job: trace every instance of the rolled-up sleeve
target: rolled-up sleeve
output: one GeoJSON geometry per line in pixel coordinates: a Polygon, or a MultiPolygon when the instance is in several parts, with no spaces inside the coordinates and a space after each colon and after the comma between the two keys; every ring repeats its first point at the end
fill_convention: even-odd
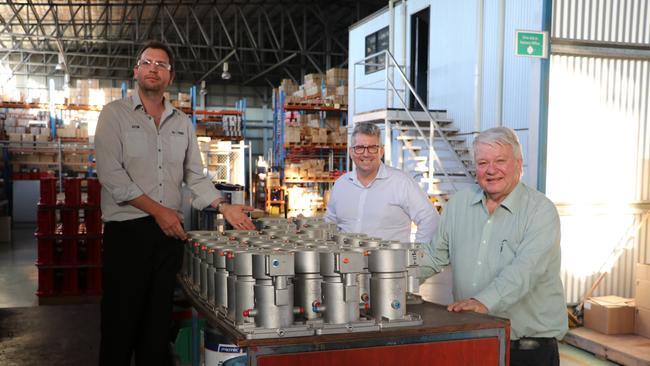
{"type": "Polygon", "coordinates": [[[194,129],[191,125],[188,129],[189,133],[187,134],[189,139],[187,153],[184,162],[184,180],[193,195],[192,206],[197,209],[201,210],[207,207],[214,201],[221,196],[208,177],[204,175],[203,170],[204,167],[201,158],[197,140],[194,129]]]}
{"type": "Polygon", "coordinates": [[[118,204],[123,204],[140,196],[144,193],[137,184],[133,182],[124,168],[123,163],[123,153],[120,127],[110,106],[106,106],[99,115],[95,137],[96,163],[97,175],[103,187],[109,192],[114,201],[118,204]]]}

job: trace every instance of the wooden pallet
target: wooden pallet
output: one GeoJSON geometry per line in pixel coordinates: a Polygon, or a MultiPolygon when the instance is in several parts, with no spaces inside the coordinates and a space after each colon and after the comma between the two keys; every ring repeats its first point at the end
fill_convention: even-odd
{"type": "Polygon", "coordinates": [[[564,342],[594,354],[599,357],[621,364],[635,366],[650,365],[650,339],[640,336],[631,334],[627,335],[606,335],[588,328],[581,327],[572,329],[568,332],[564,338],[564,342]]]}

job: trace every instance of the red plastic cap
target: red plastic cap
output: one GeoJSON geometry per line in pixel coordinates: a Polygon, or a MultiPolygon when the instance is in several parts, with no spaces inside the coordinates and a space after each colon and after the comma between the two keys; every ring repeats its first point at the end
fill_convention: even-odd
{"type": "Polygon", "coordinates": [[[250,310],[248,309],[243,311],[243,316],[245,317],[249,317],[249,314],[250,310]]]}

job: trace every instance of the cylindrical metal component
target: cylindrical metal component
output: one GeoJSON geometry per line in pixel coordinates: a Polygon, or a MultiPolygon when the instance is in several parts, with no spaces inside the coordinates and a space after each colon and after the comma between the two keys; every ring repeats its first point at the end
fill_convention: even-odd
{"type": "Polygon", "coordinates": [[[407,255],[407,293],[418,293],[420,284],[419,281],[419,270],[422,259],[424,257],[424,253],[422,250],[422,244],[418,243],[412,243],[408,246],[407,255]]]}
{"type": "Polygon", "coordinates": [[[404,272],[397,272],[393,273],[373,273],[370,283],[372,296],[371,297],[370,309],[374,318],[379,320],[384,319],[394,320],[403,319],[406,312],[406,278],[404,272]]]}
{"type": "Polygon", "coordinates": [[[368,237],[369,238],[364,238],[359,242],[359,246],[365,248],[376,248],[380,246],[382,242],[382,238],[378,238],[368,237]]]}
{"type": "Polygon", "coordinates": [[[291,223],[285,218],[279,217],[263,217],[255,220],[255,224],[258,230],[262,230],[267,229],[278,227],[283,227],[295,229],[295,226],[291,223]]]}
{"type": "Polygon", "coordinates": [[[227,251],[235,248],[224,243],[223,245],[215,247],[213,253],[214,281],[214,305],[220,307],[227,307],[227,298],[228,300],[227,286],[228,272],[226,268],[227,251]]]}
{"type": "Polygon", "coordinates": [[[317,304],[312,308],[316,312],[323,312],[323,318],[325,323],[334,324],[342,324],[359,320],[359,289],[356,278],[359,272],[363,271],[363,255],[359,252],[338,250],[329,252],[321,252],[319,256],[320,264],[320,270],[323,280],[321,287],[322,295],[322,304],[317,304]]]}
{"type": "Polygon", "coordinates": [[[253,255],[253,276],[256,281],[254,288],[255,308],[256,312],[255,319],[256,326],[264,328],[280,328],[290,326],[293,322],[293,286],[288,278],[294,274],[294,253],[279,251],[257,253],[253,255]]]}
{"type": "Polygon", "coordinates": [[[204,243],[202,243],[199,254],[200,260],[200,265],[199,263],[200,268],[199,285],[200,294],[204,299],[208,299],[208,269],[209,265],[207,259],[209,257],[213,257],[210,252],[208,256],[209,247],[204,243]]]}
{"type": "Polygon", "coordinates": [[[295,252],[295,273],[294,284],[295,304],[304,309],[304,317],[309,320],[320,317],[320,314],[313,311],[313,304],[317,303],[321,301],[321,287],[322,277],[320,273],[320,252],[316,249],[304,249],[295,252]]]}
{"type": "Polygon", "coordinates": [[[243,311],[254,307],[254,294],[253,289],[255,281],[252,275],[252,256],[254,252],[252,251],[238,249],[229,252],[226,260],[226,264],[229,275],[227,281],[227,288],[228,316],[237,324],[252,323],[253,319],[243,316],[243,311]]]}
{"type": "Polygon", "coordinates": [[[228,230],[224,231],[223,235],[231,239],[238,239],[244,237],[249,237],[258,236],[260,232],[253,230],[228,230]]]}
{"type": "Polygon", "coordinates": [[[192,285],[195,290],[200,291],[201,262],[201,248],[203,244],[204,240],[200,239],[193,242],[194,249],[193,247],[192,264],[192,285]]]}
{"type": "Polygon", "coordinates": [[[383,319],[394,320],[403,319],[406,312],[406,273],[407,261],[405,249],[375,249],[370,251],[369,256],[368,267],[371,273],[370,288],[371,295],[370,302],[370,309],[374,318],[379,320],[383,319]]]}
{"type": "Polygon", "coordinates": [[[358,247],[351,247],[346,250],[358,252],[362,254],[363,266],[362,270],[357,277],[357,281],[359,289],[359,301],[365,304],[369,304],[370,300],[371,293],[370,288],[370,281],[371,275],[368,269],[368,251],[366,248],[358,247]]]}
{"type": "Polygon", "coordinates": [[[367,235],[362,233],[356,233],[352,234],[348,234],[346,238],[344,239],[344,243],[352,247],[359,247],[362,240],[363,240],[367,239],[367,235]]]}
{"type": "Polygon", "coordinates": [[[385,249],[374,249],[369,251],[368,260],[368,268],[371,273],[394,272],[402,272],[406,271],[407,262],[406,257],[406,249],[385,249]]]}

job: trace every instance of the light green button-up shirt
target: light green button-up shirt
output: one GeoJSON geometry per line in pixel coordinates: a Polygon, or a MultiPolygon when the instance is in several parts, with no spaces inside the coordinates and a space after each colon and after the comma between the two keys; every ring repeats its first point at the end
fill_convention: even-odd
{"type": "Polygon", "coordinates": [[[453,269],[453,294],[456,301],[469,298],[475,298],[487,307],[491,315],[511,319],[511,339],[515,340],[524,337],[553,337],[561,339],[568,329],[564,291],[560,276],[561,255],[560,250],[560,219],[554,204],[541,193],[520,182],[492,214],[488,213],[485,195],[479,187],[458,192],[445,206],[435,243],[426,246],[423,273],[439,272],[443,266],[451,264],[453,269]]]}

